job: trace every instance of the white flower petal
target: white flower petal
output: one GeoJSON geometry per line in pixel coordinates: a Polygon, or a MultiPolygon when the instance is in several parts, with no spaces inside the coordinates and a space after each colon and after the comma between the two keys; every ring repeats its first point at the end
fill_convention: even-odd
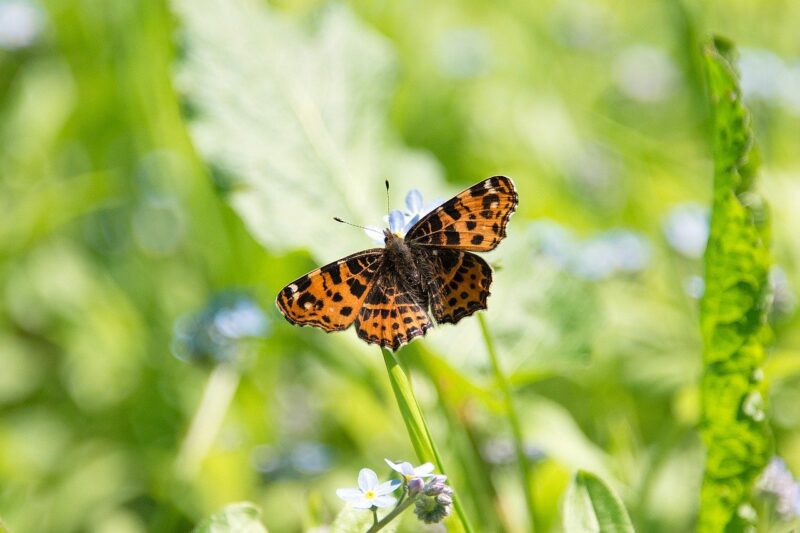
{"type": "Polygon", "coordinates": [[[411,189],[407,194],[405,199],[405,203],[409,211],[413,214],[419,213],[423,206],[423,199],[422,195],[420,191],[416,189],[411,189]]]}
{"type": "Polygon", "coordinates": [[[385,458],[385,461],[388,466],[394,470],[399,473],[402,473],[402,471],[399,464],[397,464],[388,459],[385,458]]]}
{"type": "Polygon", "coordinates": [[[367,226],[364,230],[367,236],[371,239],[378,244],[383,245],[384,241],[383,229],[378,227],[372,226],[367,226]]]}
{"type": "Polygon", "coordinates": [[[378,496],[382,496],[388,494],[395,491],[401,484],[401,480],[394,479],[386,482],[382,483],[375,488],[374,491],[378,496]]]}
{"type": "Polygon", "coordinates": [[[380,508],[384,507],[388,507],[392,505],[396,502],[396,498],[391,496],[380,496],[372,500],[372,505],[380,508]]]}
{"type": "Polygon", "coordinates": [[[351,503],[351,506],[356,509],[369,509],[373,506],[375,501],[374,499],[370,500],[366,498],[363,498],[359,500],[351,503]]]}
{"type": "Polygon", "coordinates": [[[345,501],[355,501],[363,498],[363,493],[361,490],[353,488],[341,488],[336,490],[336,493],[338,497],[345,501]]]}
{"type": "Polygon", "coordinates": [[[362,492],[366,492],[374,489],[378,483],[378,478],[376,473],[372,470],[368,468],[364,468],[360,470],[358,478],[358,485],[362,492]]]}
{"type": "Polygon", "coordinates": [[[434,469],[434,464],[427,462],[414,469],[414,474],[420,477],[427,476],[431,475],[434,469]]]}

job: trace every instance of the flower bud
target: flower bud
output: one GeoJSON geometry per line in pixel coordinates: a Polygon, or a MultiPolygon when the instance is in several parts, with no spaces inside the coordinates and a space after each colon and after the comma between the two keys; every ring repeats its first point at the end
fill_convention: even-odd
{"type": "Polygon", "coordinates": [[[409,494],[413,495],[422,492],[425,487],[424,481],[420,478],[412,478],[408,483],[409,494]]]}
{"type": "Polygon", "coordinates": [[[436,495],[436,500],[440,505],[447,506],[452,504],[452,498],[450,495],[442,493],[437,496],[436,495]]]}

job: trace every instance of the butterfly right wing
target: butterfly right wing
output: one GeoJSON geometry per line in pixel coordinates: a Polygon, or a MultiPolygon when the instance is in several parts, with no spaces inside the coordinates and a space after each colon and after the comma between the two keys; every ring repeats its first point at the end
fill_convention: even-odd
{"type": "Polygon", "coordinates": [[[420,246],[447,248],[469,251],[482,252],[493,250],[506,235],[506,226],[518,203],[518,197],[512,180],[504,176],[494,176],[476,184],[460,193],[421,218],[406,234],[405,239],[408,243],[420,246]]]}
{"type": "Polygon", "coordinates": [[[356,253],[317,269],[299,278],[280,291],[276,300],[277,307],[290,323],[303,326],[307,325],[319,327],[327,332],[342,330],[350,326],[356,318],[366,297],[375,281],[384,257],[384,249],[376,248],[356,253]]]}
{"type": "Polygon", "coordinates": [[[422,248],[418,253],[430,254],[434,266],[433,275],[428,284],[428,289],[431,311],[434,318],[438,323],[450,323],[455,324],[463,318],[471,315],[477,311],[487,308],[487,300],[492,279],[492,269],[482,258],[470,252],[448,249],[428,249],[422,248]]]}

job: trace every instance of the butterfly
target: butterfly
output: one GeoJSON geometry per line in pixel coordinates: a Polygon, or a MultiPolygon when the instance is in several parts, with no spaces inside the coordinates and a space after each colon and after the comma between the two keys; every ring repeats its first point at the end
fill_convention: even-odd
{"type": "Polygon", "coordinates": [[[473,185],[425,215],[409,229],[404,237],[387,229],[383,230],[385,248],[370,249],[353,254],[308,273],[289,284],[279,292],[275,304],[289,322],[296,325],[318,327],[328,332],[344,330],[354,324],[359,337],[368,343],[396,350],[413,339],[424,335],[436,323],[455,323],[479,310],[486,309],[493,269],[475,253],[493,250],[506,235],[506,226],[518,203],[518,197],[512,180],[504,176],[493,176],[473,185]]]}

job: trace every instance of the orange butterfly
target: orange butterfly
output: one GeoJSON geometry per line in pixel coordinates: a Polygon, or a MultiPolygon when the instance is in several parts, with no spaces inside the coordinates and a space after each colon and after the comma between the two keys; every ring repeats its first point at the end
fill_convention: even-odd
{"type": "Polygon", "coordinates": [[[414,338],[424,335],[433,325],[429,313],[437,323],[455,323],[481,309],[486,309],[492,277],[492,268],[472,251],[483,252],[493,250],[506,235],[506,226],[519,201],[511,178],[494,176],[472,186],[422,217],[404,236],[383,229],[385,247],[366,250],[346,257],[302,276],[281,290],[276,301],[279,310],[291,324],[316,326],[328,332],[347,329],[354,322],[359,337],[367,342],[396,350],[414,338]]]}

